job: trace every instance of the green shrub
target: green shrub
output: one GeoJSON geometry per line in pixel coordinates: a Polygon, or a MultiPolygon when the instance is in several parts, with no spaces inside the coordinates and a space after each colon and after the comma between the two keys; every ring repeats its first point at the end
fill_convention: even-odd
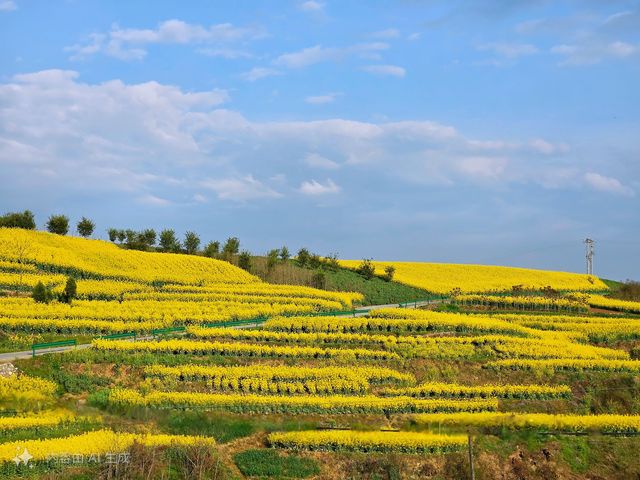
{"type": "Polygon", "coordinates": [[[276,450],[262,449],[254,449],[238,453],[234,456],[234,460],[243,475],[251,477],[272,478],[282,479],[285,478],[305,478],[320,474],[320,469],[317,463],[313,460],[294,455],[282,456],[276,450]]]}

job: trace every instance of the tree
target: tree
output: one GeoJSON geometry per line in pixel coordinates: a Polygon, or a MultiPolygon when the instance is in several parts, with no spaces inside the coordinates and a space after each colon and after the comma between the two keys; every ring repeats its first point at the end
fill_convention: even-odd
{"type": "Polygon", "coordinates": [[[338,259],[338,255],[335,253],[331,254],[330,254],[324,258],[324,262],[323,262],[327,269],[333,272],[335,272],[339,270],[340,266],[338,259]]]}
{"type": "Polygon", "coordinates": [[[288,261],[291,256],[291,255],[287,247],[285,246],[283,246],[280,250],[280,259],[284,262],[288,261]]]}
{"type": "Polygon", "coordinates": [[[210,258],[216,258],[220,251],[220,242],[216,241],[210,241],[206,246],[204,250],[204,255],[210,258]]]}
{"type": "Polygon", "coordinates": [[[72,277],[68,277],[62,296],[62,298],[65,303],[71,304],[73,299],[77,297],[77,285],[75,279],[72,277]]]}
{"type": "Polygon", "coordinates": [[[240,254],[238,258],[238,266],[244,270],[248,271],[249,272],[251,271],[252,259],[251,254],[249,251],[245,250],[240,253],[240,254]]]}
{"type": "Polygon", "coordinates": [[[139,234],[135,231],[131,229],[127,229],[126,231],[125,229],[126,240],[126,244],[127,248],[132,249],[137,249],[139,246],[139,234]]]}
{"type": "MultiPolygon", "coordinates": [[[[32,242],[30,236],[16,236],[10,241],[10,246],[11,250],[14,254],[18,264],[22,265],[22,264],[26,263],[27,258],[32,251],[32,242]]],[[[19,274],[19,287],[22,287],[23,281],[23,276],[26,272],[22,269],[20,269],[19,274]]]]}
{"type": "Polygon", "coordinates": [[[151,248],[154,244],[155,246],[157,236],[155,230],[153,229],[145,229],[144,231],[140,233],[140,238],[141,242],[145,245],[146,248],[151,248]]]}
{"type": "Polygon", "coordinates": [[[195,254],[200,246],[200,239],[198,235],[191,231],[187,231],[185,237],[184,246],[187,254],[195,254]]]}
{"type": "Polygon", "coordinates": [[[121,243],[125,241],[127,236],[125,230],[123,230],[121,229],[117,231],[117,237],[119,242],[121,243]]]}
{"type": "Polygon", "coordinates": [[[81,236],[86,238],[92,235],[94,230],[95,226],[94,222],[89,219],[85,217],[81,217],[83,218],[77,223],[77,231],[81,236]]]}
{"type": "Polygon", "coordinates": [[[40,280],[34,287],[32,293],[32,297],[36,303],[49,303],[50,299],[50,293],[43,283],[40,280]]]}
{"type": "Polygon", "coordinates": [[[362,263],[358,267],[356,271],[366,279],[368,280],[372,279],[375,275],[375,267],[373,264],[371,259],[363,259],[362,263]]]}
{"type": "Polygon", "coordinates": [[[386,281],[391,282],[393,279],[395,272],[395,268],[393,265],[389,265],[385,267],[385,273],[383,277],[386,281]]]}
{"type": "Polygon", "coordinates": [[[235,237],[228,238],[223,247],[223,253],[222,251],[224,257],[227,261],[231,259],[233,255],[238,254],[240,245],[239,238],[235,237]]]}
{"type": "Polygon", "coordinates": [[[69,226],[69,218],[64,215],[51,215],[48,220],[46,227],[48,231],[55,234],[64,235],[68,234],[69,226]]]}
{"type": "Polygon", "coordinates": [[[298,252],[297,257],[297,261],[299,266],[302,267],[306,267],[308,263],[310,258],[310,253],[308,252],[310,251],[305,248],[301,248],[298,252]]]}
{"type": "Polygon", "coordinates": [[[321,257],[317,254],[313,254],[309,256],[308,264],[311,269],[317,269],[321,267],[323,263],[321,257]]]}
{"type": "Polygon", "coordinates": [[[271,273],[271,272],[278,262],[280,251],[279,249],[271,249],[267,254],[267,273],[271,273]]]}
{"type": "Polygon", "coordinates": [[[321,271],[317,271],[317,272],[313,274],[311,281],[311,286],[315,288],[321,289],[325,289],[326,285],[326,277],[325,273],[321,271]]]}
{"type": "Polygon", "coordinates": [[[109,240],[115,243],[118,239],[118,230],[114,228],[109,228],[108,231],[109,240]]]}
{"type": "Polygon", "coordinates": [[[160,237],[159,244],[162,251],[167,252],[178,252],[180,249],[180,244],[176,237],[174,230],[166,229],[160,233],[160,237]]]}
{"type": "Polygon", "coordinates": [[[23,212],[10,212],[0,216],[0,227],[15,228],[20,228],[24,229],[33,230],[36,228],[35,222],[34,215],[30,210],[26,210],[23,212]]]}

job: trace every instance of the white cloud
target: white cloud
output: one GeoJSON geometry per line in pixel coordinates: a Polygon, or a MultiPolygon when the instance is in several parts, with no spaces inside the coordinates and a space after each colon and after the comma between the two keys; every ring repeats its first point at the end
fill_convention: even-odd
{"type": "Polygon", "coordinates": [[[389,28],[387,29],[381,30],[371,33],[369,36],[373,38],[384,39],[392,39],[400,37],[401,34],[399,30],[395,28],[389,28]]]}
{"type": "Polygon", "coordinates": [[[330,103],[334,102],[337,97],[342,94],[338,92],[339,93],[330,93],[322,95],[313,96],[309,96],[305,98],[305,103],[316,104],[323,104],[330,103]]]}
{"type": "Polygon", "coordinates": [[[242,74],[241,77],[245,80],[253,82],[254,81],[272,76],[282,75],[282,72],[276,69],[271,68],[259,67],[254,67],[249,71],[242,74]]]}
{"type": "Polygon", "coordinates": [[[206,179],[199,183],[201,187],[215,191],[218,197],[223,200],[242,201],[269,198],[277,198],[283,195],[255,179],[251,174],[240,178],[221,178],[223,179],[212,178],[206,179]]]}
{"type": "Polygon", "coordinates": [[[366,43],[358,44],[346,47],[324,47],[317,45],[295,52],[283,54],[276,58],[274,62],[275,65],[290,68],[303,68],[314,64],[331,61],[339,61],[351,55],[360,55],[360,56],[374,52],[385,50],[389,48],[388,44],[380,42],[366,43]]]}
{"type": "Polygon", "coordinates": [[[332,170],[339,169],[340,165],[336,162],[319,154],[315,153],[309,153],[304,160],[307,165],[311,167],[316,168],[332,170]]]}
{"type": "Polygon", "coordinates": [[[635,191],[631,188],[622,184],[617,178],[609,177],[593,172],[588,172],[584,174],[584,179],[587,184],[594,189],[599,191],[621,195],[626,196],[635,196],[635,191]]]}
{"type": "Polygon", "coordinates": [[[537,54],[540,50],[535,46],[530,44],[504,43],[495,42],[493,43],[488,43],[478,46],[477,49],[481,51],[489,51],[506,58],[511,59],[515,59],[522,56],[537,54]]]}
{"type": "Polygon", "coordinates": [[[153,206],[164,206],[172,204],[167,200],[157,196],[150,194],[145,195],[137,198],[140,203],[153,206]]]}
{"type": "Polygon", "coordinates": [[[374,74],[391,76],[400,77],[404,77],[406,73],[405,69],[401,67],[393,65],[372,65],[361,68],[364,71],[374,74]]]}
{"type": "Polygon", "coordinates": [[[412,41],[416,41],[420,39],[422,35],[420,32],[414,32],[407,36],[407,40],[412,41]]]}
{"type": "Polygon", "coordinates": [[[331,179],[327,179],[326,183],[324,184],[312,179],[311,181],[303,181],[299,189],[300,193],[313,196],[332,194],[336,194],[340,192],[340,187],[334,183],[331,179]]]}
{"type": "Polygon", "coordinates": [[[462,158],[456,162],[456,168],[462,173],[473,178],[487,180],[494,179],[492,180],[500,179],[505,172],[508,165],[508,161],[506,158],[498,157],[476,156],[462,158]]]}
{"type": "Polygon", "coordinates": [[[596,64],[608,59],[624,59],[628,57],[634,56],[640,53],[640,45],[637,45],[619,41],[603,43],[596,42],[584,44],[576,44],[570,45],[566,44],[562,44],[554,46],[550,49],[551,53],[565,57],[560,65],[573,66],[583,66],[596,64]]]}
{"type": "Polygon", "coordinates": [[[338,118],[310,121],[251,121],[238,112],[222,108],[229,95],[221,90],[187,92],[177,87],[153,82],[126,84],[117,79],[96,84],[82,82],[76,71],[48,70],[15,76],[9,83],[0,83],[0,159],[3,174],[16,183],[45,191],[53,185],[70,191],[122,193],[137,201],[155,203],[149,195],[162,199],[194,199],[212,190],[218,199],[246,201],[280,197],[295,190],[306,193],[335,191],[352,183],[346,176],[377,175],[409,184],[456,185],[479,181],[484,185],[535,184],[545,188],[572,189],[577,184],[628,195],[634,191],[614,179],[596,173],[602,163],[566,155],[570,148],[560,142],[539,138],[528,140],[468,138],[452,126],[427,120],[367,122],[338,118]],[[324,181],[308,180],[306,168],[322,169],[342,176],[324,181]]]}
{"type": "MultiPolygon", "coordinates": [[[[124,60],[139,60],[145,57],[147,53],[146,46],[154,44],[193,44],[226,45],[236,42],[261,38],[265,35],[263,29],[251,27],[238,27],[228,23],[217,24],[206,27],[196,24],[192,24],[176,19],[172,19],[160,23],[155,29],[143,29],[121,28],[115,24],[107,34],[95,33],[90,35],[87,42],[68,47],[64,50],[72,53],[71,60],[79,60],[95,54],[100,53],[124,60]]],[[[226,48],[220,48],[217,52],[224,52],[226,48]]],[[[228,54],[232,50],[227,50],[227,58],[231,58],[228,54]]],[[[214,53],[217,49],[211,49],[214,53]]]]}
{"type": "Polygon", "coordinates": [[[210,57],[216,57],[228,59],[238,59],[243,58],[247,59],[255,57],[251,53],[241,50],[229,48],[204,48],[196,50],[197,52],[210,57]]]}
{"type": "Polygon", "coordinates": [[[561,154],[567,153],[569,150],[569,146],[565,144],[554,144],[543,139],[537,138],[539,139],[534,139],[529,142],[530,147],[535,151],[546,155],[561,154]]]}
{"type": "Polygon", "coordinates": [[[0,11],[12,11],[17,9],[17,4],[12,0],[0,0],[0,11]]]}
{"type": "Polygon", "coordinates": [[[325,5],[323,2],[319,2],[314,0],[308,0],[298,5],[298,8],[303,11],[316,13],[323,12],[325,5]]]}

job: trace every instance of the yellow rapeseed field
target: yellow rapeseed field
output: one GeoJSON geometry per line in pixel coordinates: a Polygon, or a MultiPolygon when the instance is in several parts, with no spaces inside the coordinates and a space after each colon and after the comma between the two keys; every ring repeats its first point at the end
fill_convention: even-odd
{"type": "MultiPolygon", "coordinates": [[[[607,290],[607,286],[597,277],[574,273],[538,270],[510,267],[478,265],[383,261],[373,261],[377,274],[382,275],[386,266],[392,265],[395,269],[394,280],[438,294],[447,294],[456,288],[465,293],[496,292],[511,290],[515,286],[521,286],[525,289],[539,289],[549,286],[557,290],[582,291],[598,291],[607,290]]],[[[340,264],[348,268],[357,268],[362,262],[358,260],[341,260],[340,264]]]]}

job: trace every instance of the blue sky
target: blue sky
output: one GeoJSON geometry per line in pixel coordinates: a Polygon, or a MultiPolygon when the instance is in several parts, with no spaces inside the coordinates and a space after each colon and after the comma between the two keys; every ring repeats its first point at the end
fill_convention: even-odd
{"type": "Polygon", "coordinates": [[[640,1],[407,1],[143,2],[0,0],[0,203],[3,211],[32,208],[42,226],[50,213],[65,212],[74,220],[85,214],[95,220],[101,238],[109,227],[196,230],[204,241],[238,235],[243,246],[259,253],[286,243],[292,251],[304,245],[321,254],[337,252],[341,257],[497,264],[584,271],[583,238],[596,239],[595,273],[615,279],[640,278],[640,1]]]}

